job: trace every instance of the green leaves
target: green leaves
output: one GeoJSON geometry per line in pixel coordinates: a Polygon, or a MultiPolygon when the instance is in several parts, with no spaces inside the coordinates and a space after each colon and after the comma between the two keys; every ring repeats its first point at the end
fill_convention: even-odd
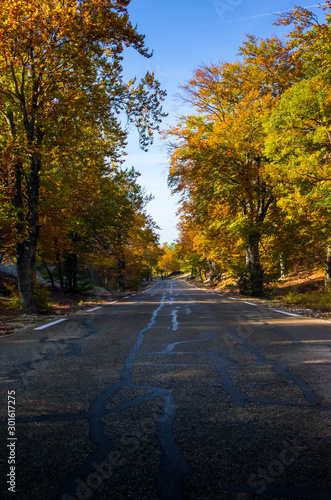
{"type": "MultiPolygon", "coordinates": [[[[145,47],[144,38],[131,23],[126,8],[127,3],[104,0],[52,0],[10,1],[4,0],[1,4],[0,19],[0,121],[1,127],[0,164],[9,171],[9,197],[5,205],[15,207],[17,216],[14,223],[20,244],[18,255],[19,281],[24,282],[23,305],[26,311],[33,311],[33,285],[38,239],[41,234],[40,246],[49,259],[59,259],[61,252],[72,252],[74,240],[92,241],[97,233],[103,231],[114,244],[115,225],[125,246],[131,233],[149,225],[142,211],[143,198],[135,182],[135,175],[127,172],[105,180],[105,176],[122,161],[128,131],[122,124],[123,112],[138,129],[141,147],[145,149],[149,146],[164,114],[161,104],[165,96],[154,76],[148,73],[137,85],[134,78],[128,84],[123,81],[123,47],[132,47],[144,57],[150,57],[152,53],[145,47]],[[106,202],[110,206],[118,205],[116,214],[123,214],[122,218],[106,211],[106,202]],[[106,215],[114,222],[113,226],[105,223],[106,215]],[[132,225],[125,225],[125,215],[132,225]]],[[[6,180],[0,179],[4,190],[6,180]]]]}
{"type": "Polygon", "coordinates": [[[329,207],[331,175],[330,163],[331,157],[330,45],[331,39],[331,2],[327,1],[326,23],[321,26],[311,12],[300,7],[280,20],[280,24],[295,25],[284,44],[276,37],[264,40],[249,35],[238,51],[241,59],[234,64],[210,65],[196,69],[190,82],[183,87],[186,99],[196,108],[196,115],[183,117],[177,125],[168,131],[168,137],[172,137],[169,183],[173,190],[183,194],[181,230],[181,238],[186,241],[191,240],[193,248],[212,255],[220,265],[229,270],[246,262],[252,281],[252,290],[256,285],[253,278],[258,275],[260,284],[263,273],[261,266],[274,272],[280,262],[289,266],[306,255],[318,255],[327,248],[331,221],[329,207]]]}

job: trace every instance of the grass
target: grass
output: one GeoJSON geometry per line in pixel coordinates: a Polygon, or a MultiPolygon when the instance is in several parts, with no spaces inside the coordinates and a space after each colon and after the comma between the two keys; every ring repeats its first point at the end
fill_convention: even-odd
{"type": "Polygon", "coordinates": [[[295,291],[290,291],[283,297],[283,301],[288,305],[295,305],[300,306],[314,310],[322,311],[324,312],[331,311],[331,292],[309,291],[311,292],[302,293],[295,291]]]}
{"type": "Polygon", "coordinates": [[[9,298],[6,299],[5,302],[6,307],[12,312],[17,312],[21,311],[21,305],[19,295],[17,288],[12,284],[7,284],[6,288],[10,293],[9,298]]]}
{"type": "Polygon", "coordinates": [[[236,283],[233,280],[233,278],[226,277],[221,280],[221,281],[218,285],[218,289],[222,291],[227,291],[225,290],[232,291],[237,291],[238,287],[236,283]]]}

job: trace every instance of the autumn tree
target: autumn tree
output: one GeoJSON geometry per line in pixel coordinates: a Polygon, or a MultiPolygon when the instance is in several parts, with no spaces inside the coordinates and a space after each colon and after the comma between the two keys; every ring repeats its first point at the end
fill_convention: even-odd
{"type": "Polygon", "coordinates": [[[228,215],[222,203],[216,204],[208,205],[208,209],[203,217],[200,211],[198,218],[193,216],[194,209],[186,201],[181,208],[181,215],[178,227],[180,233],[178,249],[179,254],[183,262],[182,267],[184,271],[190,271],[192,275],[198,274],[202,281],[202,273],[209,273],[211,283],[221,277],[224,272],[231,272],[238,268],[241,252],[244,248],[244,242],[235,237],[229,224],[228,215]]]}
{"type": "Polygon", "coordinates": [[[40,220],[41,224],[38,248],[38,254],[46,268],[53,285],[54,281],[49,269],[56,264],[58,277],[62,287],[65,286],[74,292],[77,288],[77,276],[78,268],[89,268],[93,277],[94,271],[107,277],[112,274],[111,282],[116,281],[121,289],[126,287],[126,278],[129,264],[137,280],[142,272],[145,251],[145,247],[151,249],[157,240],[154,223],[145,211],[146,204],[151,200],[151,195],[146,195],[138,183],[139,175],[133,168],[129,170],[107,164],[102,151],[102,145],[95,136],[90,137],[85,133],[85,142],[76,158],[72,153],[67,162],[65,158],[55,158],[54,164],[44,166],[40,190],[40,220]]]}
{"type": "MultiPolygon", "coordinates": [[[[123,47],[132,47],[145,57],[151,56],[144,44],[144,37],[131,25],[125,5],[130,2],[102,0],[32,0],[28,2],[5,0],[1,2],[0,23],[0,105],[2,133],[1,164],[10,171],[12,194],[12,204],[16,212],[16,246],[18,273],[18,283],[23,311],[34,312],[33,287],[35,272],[37,243],[40,230],[39,203],[41,175],[46,164],[50,164],[59,152],[58,137],[62,134],[60,144],[67,138],[72,144],[85,126],[92,127],[95,133],[103,138],[105,155],[117,159],[123,149],[126,133],[121,126],[120,113],[126,113],[129,121],[135,125],[139,132],[141,147],[146,149],[152,140],[153,131],[157,128],[162,115],[160,103],[164,96],[152,74],[147,73],[141,82],[123,82],[122,71],[123,47]]],[[[67,150],[67,159],[73,152],[67,150]]]]}
{"type": "Polygon", "coordinates": [[[265,122],[266,139],[265,154],[271,159],[268,169],[283,191],[283,207],[286,203],[289,215],[298,212],[298,204],[306,215],[297,229],[296,236],[307,254],[312,244],[307,244],[306,232],[314,246],[324,247],[326,257],[326,267],[325,282],[328,289],[331,285],[331,246],[330,231],[331,227],[330,206],[331,171],[330,167],[331,151],[331,102],[330,98],[331,66],[330,50],[331,34],[331,3],[327,2],[325,8],[327,12],[324,23],[320,24],[316,16],[308,10],[298,7],[292,12],[282,16],[278,24],[288,25],[295,24],[288,36],[288,46],[296,60],[303,64],[304,79],[287,90],[265,122]]]}
{"type": "Polygon", "coordinates": [[[158,239],[153,222],[145,211],[146,204],[151,200],[151,196],[145,194],[137,181],[139,174],[132,169],[115,172],[110,176],[101,178],[98,183],[98,190],[94,197],[90,197],[90,207],[83,206],[77,222],[80,229],[79,233],[81,242],[80,246],[89,249],[92,261],[99,255],[106,254],[112,259],[116,270],[115,274],[118,287],[123,290],[128,287],[128,277],[134,275],[137,280],[144,264],[148,265],[147,248],[151,249],[158,239]]]}
{"type": "Polygon", "coordinates": [[[162,253],[158,261],[158,267],[161,273],[165,273],[165,275],[175,273],[180,271],[180,265],[179,258],[175,243],[170,244],[164,243],[161,247],[162,253]]]}
{"type": "Polygon", "coordinates": [[[178,257],[180,260],[181,266],[181,270],[186,273],[190,272],[192,278],[198,275],[201,282],[203,281],[203,272],[206,276],[206,271],[208,267],[206,257],[199,247],[199,240],[196,235],[189,226],[184,227],[184,225],[180,224],[181,231],[179,240],[176,246],[178,257]]]}
{"type": "Polygon", "coordinates": [[[215,206],[222,206],[221,210],[224,224],[231,229],[232,236],[240,241],[244,238],[246,250],[245,268],[248,274],[248,287],[251,294],[258,296],[263,292],[263,270],[260,257],[260,246],[266,219],[275,201],[273,181],[266,171],[267,158],[264,153],[265,134],[262,125],[263,117],[269,113],[283,92],[301,77],[300,66],[294,62],[291,52],[287,48],[279,39],[261,40],[249,36],[241,48],[242,62],[238,61],[232,64],[208,65],[198,69],[188,84],[183,87],[184,98],[195,107],[197,114],[182,118],[178,124],[168,131],[168,136],[174,137],[176,141],[171,144],[171,166],[169,176],[169,182],[175,192],[182,192],[184,200],[190,204],[193,218],[203,220],[211,226],[215,206]]]}

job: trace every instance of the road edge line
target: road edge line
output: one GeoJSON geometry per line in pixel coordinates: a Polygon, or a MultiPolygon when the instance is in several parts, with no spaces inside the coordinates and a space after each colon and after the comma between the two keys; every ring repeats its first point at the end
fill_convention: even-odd
{"type": "Polygon", "coordinates": [[[57,320],[43,325],[36,328],[33,328],[33,330],[41,330],[49,327],[62,322],[68,320],[68,318],[63,318],[58,320],[57,320]]]}
{"type": "Polygon", "coordinates": [[[295,317],[301,317],[301,315],[287,312],[279,310],[274,310],[272,311],[287,315],[295,317]]]}

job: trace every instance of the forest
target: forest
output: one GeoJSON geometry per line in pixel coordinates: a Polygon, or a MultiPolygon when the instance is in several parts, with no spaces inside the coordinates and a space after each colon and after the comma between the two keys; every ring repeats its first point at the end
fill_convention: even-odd
{"type": "Polygon", "coordinates": [[[298,7],[286,15],[279,16],[276,26],[288,26],[288,35],[282,39],[275,36],[264,40],[249,34],[240,47],[237,61],[233,63],[207,64],[196,69],[190,81],[182,87],[182,98],[193,107],[192,114],[181,117],[175,125],[165,132],[170,157],[169,184],[173,192],[181,194],[180,213],[180,235],[176,250],[187,267],[198,272],[208,269],[212,278],[228,273],[236,277],[241,293],[258,297],[263,296],[266,283],[278,278],[282,278],[299,265],[312,268],[316,264],[325,265],[325,289],[331,290],[331,176],[330,157],[331,93],[331,2],[327,1],[324,7],[325,22],[321,24],[311,11],[298,7]]]}
{"type": "Polygon", "coordinates": [[[160,275],[180,271],[209,272],[211,282],[227,273],[234,276],[242,293],[261,298],[269,281],[284,277],[298,265],[313,267],[316,263],[325,265],[325,290],[331,289],[331,137],[331,0],[325,2],[323,23],[310,11],[301,7],[279,17],[276,25],[289,27],[287,37],[263,39],[249,34],[240,47],[237,61],[199,66],[181,90],[184,102],[191,105],[192,112],[162,133],[169,152],[169,185],[172,192],[181,194],[179,236],[177,243],[160,246],[155,222],[145,209],[151,198],[139,184],[139,172],[123,167],[128,129],[133,126],[138,132],[140,148],[147,151],[166,114],[161,106],[167,94],[150,71],[139,82],[134,75],[127,83],[123,79],[124,49],[130,47],[148,60],[153,54],[145,45],[144,38],[131,23],[124,1],[78,0],[32,0],[28,2],[3,0],[0,16],[0,262],[16,262],[20,302],[23,312],[30,313],[38,311],[36,271],[45,273],[52,286],[74,292],[82,286],[82,275],[106,288],[123,290],[135,287],[154,272],[160,275]]]}
{"type": "Polygon", "coordinates": [[[17,280],[22,311],[32,314],[38,310],[36,272],[43,267],[53,286],[57,283],[68,291],[77,291],[81,272],[97,277],[101,285],[125,289],[150,274],[150,268],[159,255],[158,240],[155,224],[144,208],[150,199],[138,183],[139,173],[122,167],[129,125],[138,131],[140,147],[147,151],[164,115],[162,105],[165,95],[154,75],[148,71],[139,82],[134,76],[126,83],[123,78],[123,51],[130,46],[144,58],[150,58],[152,54],[145,45],[144,38],[131,23],[125,5],[129,2],[92,0],[49,0],[13,1],[1,2],[0,21],[0,230],[1,261],[6,262],[12,260],[17,264],[17,280]]]}

